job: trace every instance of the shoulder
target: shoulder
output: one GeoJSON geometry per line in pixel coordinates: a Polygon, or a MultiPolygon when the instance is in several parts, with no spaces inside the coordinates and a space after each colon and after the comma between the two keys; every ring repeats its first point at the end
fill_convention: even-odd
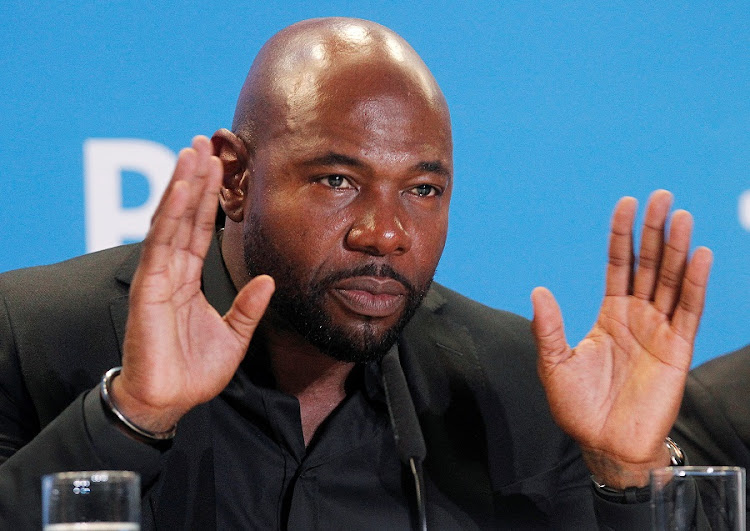
{"type": "MultiPolygon", "coordinates": [[[[750,417],[750,386],[746,385],[750,377],[750,344],[740,349],[713,359],[692,370],[686,386],[684,404],[696,409],[706,408],[708,414],[713,414],[717,408],[721,410],[731,419],[743,420],[750,417]]],[[[750,419],[747,426],[750,428],[750,419]]]]}
{"type": "Polygon", "coordinates": [[[746,384],[750,376],[750,344],[740,349],[709,361],[694,369],[689,375],[680,412],[673,431],[675,439],[683,446],[691,464],[705,464],[750,466],[750,387],[746,384]]]}
{"type": "MultiPolygon", "coordinates": [[[[493,489],[512,494],[521,489],[551,500],[558,485],[589,487],[577,446],[554,424],[536,368],[537,353],[529,320],[516,314],[491,308],[435,283],[420,310],[405,331],[406,345],[401,353],[407,379],[411,385],[416,406],[431,438],[446,441],[462,455],[442,456],[457,463],[485,456],[487,469],[493,489]],[[430,419],[439,419],[439,429],[429,424],[430,419]]],[[[430,447],[435,456],[447,449],[430,447]]]]}
{"type": "Polygon", "coordinates": [[[750,375],[750,344],[737,350],[710,360],[704,363],[691,371],[690,378],[700,382],[704,387],[714,388],[718,391],[723,389],[725,390],[735,382],[739,383],[742,390],[748,390],[747,382],[750,375]]]}
{"type": "Polygon", "coordinates": [[[489,307],[436,284],[420,310],[404,332],[406,363],[423,373],[423,387],[434,391],[430,398],[453,396],[457,389],[471,390],[473,400],[493,418],[501,418],[497,413],[502,410],[511,429],[522,428],[534,423],[541,423],[552,427],[545,394],[537,373],[536,363],[537,355],[529,319],[489,307]]]}
{"type": "Polygon", "coordinates": [[[13,306],[31,306],[41,302],[46,306],[73,298],[84,299],[95,293],[106,291],[121,291],[123,282],[117,272],[125,268],[123,277],[129,280],[127,265],[132,261],[137,262],[140,244],[130,244],[80,256],[54,264],[15,270],[0,274],[0,294],[5,300],[7,304],[13,306]]]}
{"type": "Polygon", "coordinates": [[[519,364],[528,368],[529,364],[535,367],[536,359],[536,350],[530,322],[527,318],[510,312],[492,308],[469,298],[439,284],[434,284],[425,302],[423,312],[430,312],[432,319],[423,319],[432,325],[452,329],[458,337],[471,342],[470,348],[475,349],[481,363],[491,369],[498,369],[508,361],[514,366],[506,368],[513,370],[520,369],[519,364]]]}
{"type": "Polygon", "coordinates": [[[130,261],[137,261],[139,245],[129,245],[79,257],[55,264],[11,271],[0,275],[0,390],[4,389],[18,404],[27,401],[26,394],[30,395],[42,426],[49,422],[82,391],[95,385],[102,373],[119,359],[119,341],[117,330],[124,328],[130,261]],[[113,311],[114,306],[125,309],[118,313],[113,311]]]}
{"type": "Polygon", "coordinates": [[[750,387],[747,382],[750,378],[750,344],[733,352],[720,356],[705,363],[690,372],[686,388],[683,406],[692,409],[708,416],[716,416],[720,413],[732,424],[746,434],[750,434],[750,387]]]}
{"type": "Polygon", "coordinates": [[[127,297],[131,272],[130,264],[138,260],[139,244],[133,244],[114,248],[78,257],[55,264],[15,270],[0,275],[0,313],[9,326],[20,348],[25,346],[44,347],[43,340],[51,341],[49,348],[60,343],[52,340],[59,335],[71,338],[89,336],[99,327],[112,328],[109,309],[112,300],[127,297]]]}
{"type": "Polygon", "coordinates": [[[443,317],[466,327],[473,332],[490,341],[498,338],[497,331],[503,331],[503,342],[510,340],[526,343],[532,338],[531,334],[530,321],[525,317],[506,311],[493,308],[465,296],[442,285],[435,283],[431,289],[431,293],[426,300],[426,306],[437,314],[443,317]]]}

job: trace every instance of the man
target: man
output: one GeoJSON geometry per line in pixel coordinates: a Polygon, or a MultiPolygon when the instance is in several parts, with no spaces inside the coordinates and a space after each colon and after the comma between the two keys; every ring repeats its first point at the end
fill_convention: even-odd
{"type": "Polygon", "coordinates": [[[585,528],[644,525],[649,515],[641,495],[650,467],[670,464],[670,449],[664,441],[676,415],[690,361],[711,261],[710,251],[700,248],[688,259],[691,219],[685,211],[674,212],[667,241],[663,233],[672,197],[662,190],[649,201],[637,271],[633,271],[632,232],[636,200],[624,198],[614,210],[605,300],[595,327],[575,350],[566,345],[559,308],[548,290],[539,287],[532,294],[540,383],[536,375],[534,337],[525,319],[481,306],[431,282],[446,237],[453,172],[449,113],[442,93],[421,59],[398,35],[372,22],[337,18],[306,21],[283,30],[261,48],[238,99],[232,131],[221,129],[210,140],[196,136],[190,149],[183,150],[143,245],[115,249],[55,266],[7,274],[0,281],[4,304],[0,321],[0,445],[4,461],[0,473],[0,515],[13,525],[37,524],[39,474],[66,468],[127,468],[142,473],[144,528],[404,528],[429,527],[585,528]],[[217,236],[213,226],[217,195],[226,220],[217,236]],[[100,383],[104,370],[122,364],[100,383]]]}

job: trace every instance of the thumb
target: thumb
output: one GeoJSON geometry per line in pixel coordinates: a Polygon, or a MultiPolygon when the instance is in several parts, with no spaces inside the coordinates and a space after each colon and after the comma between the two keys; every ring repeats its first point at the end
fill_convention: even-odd
{"type": "Polygon", "coordinates": [[[561,312],[558,304],[551,292],[545,287],[537,287],[532,292],[531,296],[533,311],[532,329],[537,345],[540,370],[547,370],[564,361],[570,356],[571,352],[566,340],[561,312]]]}
{"type": "Polygon", "coordinates": [[[240,290],[231,307],[224,317],[225,322],[236,332],[241,342],[248,344],[267,307],[275,288],[275,281],[269,275],[259,275],[253,279],[240,290]]]}

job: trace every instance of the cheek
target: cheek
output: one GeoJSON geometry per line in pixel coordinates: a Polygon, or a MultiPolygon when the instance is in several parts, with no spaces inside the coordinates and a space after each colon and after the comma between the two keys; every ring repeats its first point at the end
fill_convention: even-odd
{"type": "Polygon", "coordinates": [[[418,255],[417,259],[425,268],[429,268],[433,274],[442,255],[445,243],[445,238],[433,232],[429,234],[422,234],[420,240],[422,244],[415,247],[418,255]]]}
{"type": "Polygon", "coordinates": [[[337,208],[333,205],[319,204],[309,204],[300,202],[295,208],[292,216],[295,220],[299,232],[317,245],[330,246],[342,243],[346,233],[352,223],[352,217],[346,208],[337,208]]]}
{"type": "Polygon", "coordinates": [[[313,205],[297,200],[275,200],[268,198],[260,208],[255,209],[254,214],[256,220],[263,224],[265,234],[272,240],[274,246],[280,254],[289,258],[295,263],[309,270],[314,270],[331,259],[335,259],[343,248],[343,244],[346,232],[351,223],[344,212],[323,208],[319,205],[313,205]]]}
{"type": "Polygon", "coordinates": [[[426,219],[416,220],[413,229],[413,243],[411,251],[412,257],[420,271],[424,273],[421,275],[427,279],[432,277],[442,254],[446,241],[448,221],[446,215],[430,216],[426,219]]]}

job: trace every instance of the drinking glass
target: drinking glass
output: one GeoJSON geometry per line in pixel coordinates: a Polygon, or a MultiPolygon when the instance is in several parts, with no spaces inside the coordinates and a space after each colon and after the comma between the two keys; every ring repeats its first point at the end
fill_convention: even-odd
{"type": "Polygon", "coordinates": [[[44,531],[140,531],[140,477],[134,471],[97,471],[61,472],[42,476],[42,519],[44,531]]]}
{"type": "Polygon", "coordinates": [[[681,466],[653,469],[650,474],[651,501],[654,529],[659,530],[677,530],[700,529],[746,531],[746,512],[745,469],[740,467],[710,466],[681,466]]]}

